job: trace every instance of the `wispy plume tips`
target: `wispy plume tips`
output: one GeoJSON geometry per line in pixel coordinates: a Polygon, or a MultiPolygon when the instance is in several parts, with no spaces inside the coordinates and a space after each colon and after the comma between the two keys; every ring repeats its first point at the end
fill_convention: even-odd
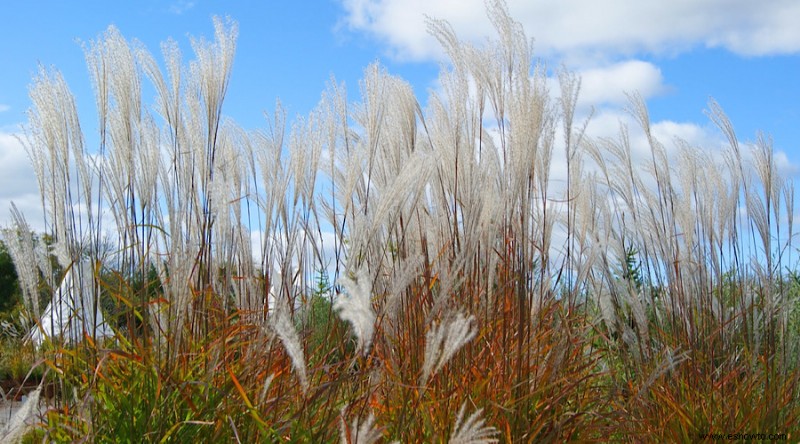
{"type": "Polygon", "coordinates": [[[376,316],[371,304],[372,280],[366,267],[362,267],[356,273],[355,279],[345,276],[341,278],[341,283],[348,295],[340,295],[334,303],[334,309],[338,312],[341,319],[351,324],[358,340],[358,350],[366,353],[370,347],[373,335],[376,316]]]}
{"type": "Polygon", "coordinates": [[[308,391],[309,385],[307,376],[303,349],[296,331],[287,313],[282,310],[278,310],[273,320],[273,326],[277,335],[290,358],[304,392],[308,391]]]}
{"type": "Polygon", "coordinates": [[[304,392],[308,391],[309,385],[306,369],[305,359],[301,342],[290,317],[288,304],[280,295],[279,289],[281,284],[279,283],[272,288],[277,289],[271,294],[276,295],[276,309],[273,313],[271,319],[272,327],[283,345],[292,362],[304,392]]]}
{"type": "Polygon", "coordinates": [[[375,416],[371,413],[364,422],[360,422],[358,417],[354,419],[348,429],[345,419],[345,414],[346,408],[342,408],[340,416],[340,438],[342,444],[372,444],[378,442],[383,436],[383,429],[375,425],[375,416]]]}
{"type": "Polygon", "coordinates": [[[23,293],[25,305],[37,318],[40,312],[38,292],[39,272],[36,265],[38,261],[36,253],[36,248],[30,227],[22,214],[12,202],[11,213],[14,223],[13,228],[3,229],[0,234],[13,260],[19,279],[20,287],[23,293]]]}
{"type": "Polygon", "coordinates": [[[466,317],[461,313],[457,313],[453,319],[448,322],[440,324],[434,323],[426,335],[426,342],[425,357],[422,374],[420,378],[420,385],[427,383],[428,379],[443,368],[446,363],[454,356],[456,352],[477,335],[477,330],[474,324],[474,316],[466,317]]]}
{"type": "Polygon", "coordinates": [[[464,420],[464,416],[466,412],[466,401],[460,409],[453,428],[453,433],[448,444],[487,444],[500,442],[495,437],[498,434],[495,428],[490,426],[486,426],[485,420],[481,417],[483,409],[479,409],[464,420]]]}

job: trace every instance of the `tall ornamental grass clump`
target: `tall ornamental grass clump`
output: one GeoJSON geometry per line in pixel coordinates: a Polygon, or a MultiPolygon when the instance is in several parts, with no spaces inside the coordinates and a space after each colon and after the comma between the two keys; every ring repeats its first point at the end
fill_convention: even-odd
{"type": "Polygon", "coordinates": [[[499,38],[480,47],[460,41],[446,22],[431,20],[428,27],[449,56],[424,108],[408,83],[375,64],[365,70],[359,103],[348,103],[345,87],[333,81],[314,111],[287,127],[285,112],[278,106],[265,130],[247,131],[224,116],[223,105],[233,66],[237,26],[216,19],[214,41],[193,40],[195,59],[185,65],[174,41],[163,44],[164,69],[140,44],[127,42],[113,27],[85,49],[98,109],[99,146],[87,147],[67,83],[57,72],[42,70],[31,86],[32,107],[26,145],[39,179],[48,232],[56,241],[50,252],[32,245],[23,223],[5,233],[27,294],[57,286],[60,275],[47,266],[52,255],[63,270],[77,263],[91,263],[93,311],[103,311],[114,338],[98,338],[90,322],[80,338],[55,337],[39,352],[58,393],[41,426],[48,440],[262,442],[290,440],[313,442],[516,442],[696,440],[701,432],[791,432],[798,419],[798,285],[793,260],[793,185],[779,174],[768,137],[743,145],[719,107],[712,102],[709,116],[729,141],[723,149],[697,148],[679,140],[673,150],[654,136],[643,100],[632,95],[630,113],[640,125],[634,138],[624,125],[615,139],[592,139],[575,117],[581,79],[563,70],[553,91],[546,68],[533,57],[531,44],[502,2],[489,2],[488,12],[499,38]],[[152,107],[142,103],[142,84],[150,82],[158,95],[152,107]]]}

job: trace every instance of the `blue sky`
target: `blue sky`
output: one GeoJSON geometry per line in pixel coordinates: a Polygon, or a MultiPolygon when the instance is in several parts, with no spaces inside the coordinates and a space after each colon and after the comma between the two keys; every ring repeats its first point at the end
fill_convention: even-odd
{"type": "MultiPolygon", "coordinates": [[[[435,88],[441,52],[425,31],[425,15],[446,19],[464,39],[479,42],[492,35],[482,0],[332,0],[288,2],[184,0],[168,1],[145,0],[136,2],[64,1],[5,2],[0,29],[0,168],[0,225],[6,225],[11,200],[25,211],[34,227],[42,228],[37,219],[38,192],[24,153],[16,138],[28,107],[27,87],[39,64],[61,70],[75,95],[89,144],[95,127],[92,94],[81,45],[95,38],[113,23],[127,39],[138,39],[159,58],[159,43],[171,37],[181,45],[185,61],[192,58],[189,36],[212,38],[212,15],[228,16],[239,24],[239,39],[225,113],[247,128],[265,127],[263,113],[272,111],[278,98],[293,117],[307,113],[314,107],[331,76],[346,84],[353,99],[357,99],[357,83],[366,65],[377,60],[413,85],[423,105],[431,88],[435,88]]],[[[753,140],[759,129],[774,136],[779,166],[786,175],[796,176],[800,162],[800,86],[800,29],[793,20],[800,17],[800,2],[792,0],[763,2],[712,0],[641,1],[634,4],[621,0],[509,1],[509,8],[535,42],[535,51],[551,69],[563,65],[583,76],[584,109],[596,107],[592,130],[598,135],[613,134],[624,119],[625,91],[638,91],[646,98],[656,127],[664,137],[680,136],[695,144],[713,143],[719,138],[703,113],[711,96],[726,110],[742,140],[753,140]]]]}

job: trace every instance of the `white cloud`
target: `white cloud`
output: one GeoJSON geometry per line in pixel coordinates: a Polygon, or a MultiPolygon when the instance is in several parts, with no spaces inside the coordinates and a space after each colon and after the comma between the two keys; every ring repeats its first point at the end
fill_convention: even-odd
{"type": "Polygon", "coordinates": [[[0,112],[4,112],[9,110],[10,108],[10,106],[5,104],[0,104],[0,112]]]}
{"type": "Polygon", "coordinates": [[[180,0],[170,4],[169,11],[174,14],[180,15],[187,11],[191,9],[195,6],[195,2],[187,0],[180,0]]]}
{"type": "MultiPolygon", "coordinates": [[[[800,30],[795,21],[800,15],[800,2],[793,0],[776,0],[768,2],[755,2],[747,0],[677,0],[673,1],[647,0],[632,2],[625,0],[565,0],[557,2],[532,2],[528,0],[508,0],[508,7],[513,17],[522,23],[528,35],[535,38],[537,52],[546,55],[566,55],[588,58],[629,55],[639,51],[656,52],[670,52],[695,46],[722,47],[742,55],[758,55],[799,52],[800,48],[800,30]]],[[[400,58],[415,59],[431,59],[440,56],[438,45],[426,33],[425,15],[447,20],[462,38],[476,41],[493,34],[482,0],[341,0],[346,13],[342,23],[353,30],[368,33],[385,43],[392,54],[400,58]]]]}
{"type": "Polygon", "coordinates": [[[781,151],[776,151],[774,154],[775,163],[780,175],[785,178],[792,178],[797,176],[800,172],[800,165],[794,163],[790,160],[785,152],[781,151]]]}
{"type": "Polygon", "coordinates": [[[618,108],[611,108],[609,109],[601,109],[592,116],[586,129],[586,135],[591,138],[596,139],[606,138],[611,139],[616,139],[620,132],[621,124],[629,128],[636,128],[636,124],[629,114],[618,108]]]}
{"type": "Polygon", "coordinates": [[[0,175],[3,185],[0,189],[0,226],[7,226],[10,222],[10,208],[12,201],[25,216],[32,228],[39,231],[44,227],[37,181],[26,152],[20,141],[12,133],[0,132],[0,175]]]}
{"type": "Polygon", "coordinates": [[[628,102],[627,93],[637,92],[645,98],[649,98],[664,92],[667,88],[664,84],[660,69],[651,63],[637,60],[631,60],[607,66],[579,71],[577,73],[581,78],[580,100],[582,104],[596,105],[607,104],[624,104],[628,102]]]}
{"type": "Polygon", "coordinates": [[[675,139],[681,139],[686,142],[689,146],[700,147],[706,150],[719,150],[728,145],[727,141],[716,127],[710,126],[703,126],[692,123],[684,122],[676,122],[669,120],[662,120],[651,125],[651,130],[654,136],[669,147],[675,139]]]}

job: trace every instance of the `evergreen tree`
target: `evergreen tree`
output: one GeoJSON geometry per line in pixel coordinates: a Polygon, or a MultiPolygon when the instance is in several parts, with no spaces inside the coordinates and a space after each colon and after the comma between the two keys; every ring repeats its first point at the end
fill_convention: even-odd
{"type": "Polygon", "coordinates": [[[0,240],[0,312],[5,312],[11,310],[21,299],[19,286],[15,267],[12,259],[4,243],[0,240]]]}

